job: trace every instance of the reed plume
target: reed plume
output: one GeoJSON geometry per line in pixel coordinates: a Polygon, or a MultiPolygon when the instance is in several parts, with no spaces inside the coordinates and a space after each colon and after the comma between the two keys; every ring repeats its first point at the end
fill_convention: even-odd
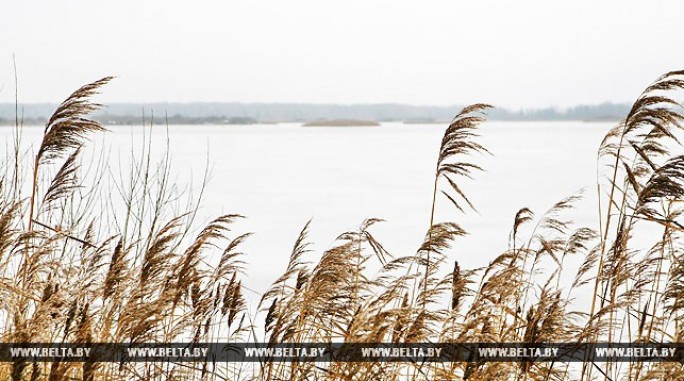
{"type": "Polygon", "coordinates": [[[478,125],[484,121],[484,112],[492,106],[485,104],[473,104],[462,109],[460,113],[455,116],[445,131],[441,141],[435,171],[433,191],[426,249],[425,276],[423,283],[423,292],[427,293],[428,281],[428,270],[431,260],[435,210],[440,179],[445,179],[450,186],[452,193],[442,190],[441,193],[459,210],[464,212],[463,201],[472,209],[475,208],[456,182],[458,177],[472,178],[472,172],[483,169],[476,164],[466,161],[461,161],[457,158],[466,158],[473,153],[488,152],[484,147],[473,140],[478,137],[477,130],[478,125]]]}
{"type": "Polygon", "coordinates": [[[33,174],[33,180],[28,225],[30,230],[32,225],[34,202],[36,196],[39,166],[53,161],[60,158],[71,149],[76,149],[82,145],[85,137],[90,133],[105,130],[99,122],[88,118],[88,115],[102,106],[91,102],[90,98],[97,94],[100,87],[111,81],[114,77],[106,77],[81,87],[73,93],[59,105],[46,124],[42,141],[35,156],[33,174]]]}

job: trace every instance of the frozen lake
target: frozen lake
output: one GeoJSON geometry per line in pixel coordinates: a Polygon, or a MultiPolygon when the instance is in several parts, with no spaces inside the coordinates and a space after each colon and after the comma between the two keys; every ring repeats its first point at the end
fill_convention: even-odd
{"type": "MultiPolygon", "coordinates": [[[[249,217],[235,225],[235,233],[255,232],[244,247],[248,266],[245,285],[261,292],[284,270],[294,241],[306,221],[312,217],[311,239],[316,255],[329,248],[338,234],[355,228],[367,217],[383,218],[387,221],[373,228],[376,237],[394,255],[410,254],[418,248],[428,227],[435,162],[444,125],[406,125],[399,123],[386,123],[378,127],[302,127],[297,124],[231,126],[169,126],[172,172],[179,183],[190,184],[198,191],[207,161],[211,169],[211,178],[204,194],[199,220],[203,222],[224,213],[238,213],[249,217]]],[[[586,198],[572,217],[579,223],[596,227],[596,149],[611,123],[555,122],[487,122],[481,128],[481,143],[494,154],[471,158],[487,171],[476,174],[476,180],[464,182],[462,187],[478,210],[464,214],[458,211],[443,197],[438,200],[437,221],[449,220],[460,224],[471,234],[456,241],[450,255],[465,267],[483,266],[505,249],[515,213],[522,207],[529,207],[539,216],[557,201],[587,186],[586,198]]],[[[110,132],[93,136],[90,155],[104,148],[112,168],[129,161],[132,143],[138,149],[144,142],[142,127],[108,127],[110,132]]],[[[158,155],[166,144],[166,126],[158,125],[152,129],[152,147],[158,155]]],[[[23,134],[24,143],[39,141],[42,130],[38,127],[27,127],[23,134]]],[[[0,134],[9,145],[12,128],[3,128],[0,134]]]]}

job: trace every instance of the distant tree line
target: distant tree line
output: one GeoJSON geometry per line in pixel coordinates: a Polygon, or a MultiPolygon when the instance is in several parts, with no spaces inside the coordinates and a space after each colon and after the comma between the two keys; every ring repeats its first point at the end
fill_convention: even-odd
{"type": "MultiPolygon", "coordinates": [[[[399,104],[308,104],[286,103],[241,103],[196,102],[192,103],[113,103],[95,116],[105,124],[135,124],[153,117],[157,121],[172,124],[243,124],[285,122],[307,122],[321,120],[350,119],[380,121],[378,122],[397,121],[420,123],[441,122],[448,121],[462,106],[418,106],[399,104]]],[[[630,110],[627,104],[604,103],[597,105],[581,105],[562,110],[553,107],[534,109],[512,110],[496,108],[489,111],[489,119],[506,121],[601,120],[618,120],[630,110]]],[[[40,103],[20,104],[20,116],[24,124],[44,124],[55,108],[56,104],[40,103]]],[[[15,105],[11,103],[0,103],[0,125],[15,124],[15,105]]]]}

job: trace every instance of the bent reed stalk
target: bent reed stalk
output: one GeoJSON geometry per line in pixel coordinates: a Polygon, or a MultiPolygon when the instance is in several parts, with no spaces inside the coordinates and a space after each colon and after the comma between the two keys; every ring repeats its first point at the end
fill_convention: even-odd
{"type": "MultiPolygon", "coordinates": [[[[464,108],[446,128],[438,149],[428,230],[420,247],[413,253],[389,253],[372,232],[381,219],[370,218],[336,238],[333,245],[316,257],[308,237],[313,222],[307,222],[293,245],[285,271],[260,298],[256,312],[247,310],[252,291],[243,286],[245,254],[241,248],[251,233],[233,233],[243,216],[235,214],[220,215],[192,236],[199,201],[170,184],[171,159],[167,152],[158,164],[151,159],[151,140],[142,141],[142,152],[117,178],[100,156],[89,176],[81,178],[85,138],[105,129],[88,115],[100,106],[89,100],[111,77],[81,87],[62,103],[47,123],[37,152],[26,166],[18,147],[4,159],[0,188],[0,336],[6,343],[189,342],[242,342],[295,343],[343,341],[349,343],[487,343],[516,342],[528,344],[617,340],[639,342],[684,342],[684,256],[681,219],[684,194],[684,159],[677,135],[684,122],[682,106],[675,100],[684,88],[684,72],[676,71],[659,78],[642,93],[625,119],[606,135],[598,150],[597,188],[600,196],[599,221],[597,227],[575,225],[568,216],[580,197],[572,194],[538,215],[523,206],[513,218],[507,250],[493,254],[487,267],[469,269],[449,250],[466,231],[454,222],[436,222],[438,190],[460,211],[476,208],[462,189],[462,181],[481,169],[470,157],[488,150],[476,141],[488,105],[477,104],[464,108]],[[633,235],[656,226],[659,230],[645,249],[633,244],[633,235]],[[591,295],[586,307],[575,300],[579,293],[591,295]],[[22,178],[30,179],[26,196],[20,193],[22,178]]],[[[87,363],[18,361],[0,364],[0,378],[12,380],[319,380],[447,380],[684,379],[684,369],[681,363],[604,363],[486,362],[416,363],[334,362],[326,364],[283,362],[264,357],[260,363],[87,363]]],[[[144,118],[142,129],[150,130],[154,122],[144,118]]]]}

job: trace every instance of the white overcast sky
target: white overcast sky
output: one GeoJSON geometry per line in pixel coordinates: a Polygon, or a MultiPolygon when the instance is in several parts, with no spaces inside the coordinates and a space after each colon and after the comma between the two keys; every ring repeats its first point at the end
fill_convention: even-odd
{"type": "Polygon", "coordinates": [[[397,103],[447,105],[483,101],[510,108],[555,106],[559,107],[608,101],[629,103],[651,81],[666,71],[684,68],[684,1],[509,1],[390,1],[364,0],[326,1],[316,0],[168,1],[132,0],[98,1],[90,0],[62,1],[0,0],[0,102],[13,102],[14,94],[13,54],[18,67],[20,102],[58,102],[80,85],[109,74],[117,77],[100,99],[106,102],[202,101],[348,103],[397,103]]]}

